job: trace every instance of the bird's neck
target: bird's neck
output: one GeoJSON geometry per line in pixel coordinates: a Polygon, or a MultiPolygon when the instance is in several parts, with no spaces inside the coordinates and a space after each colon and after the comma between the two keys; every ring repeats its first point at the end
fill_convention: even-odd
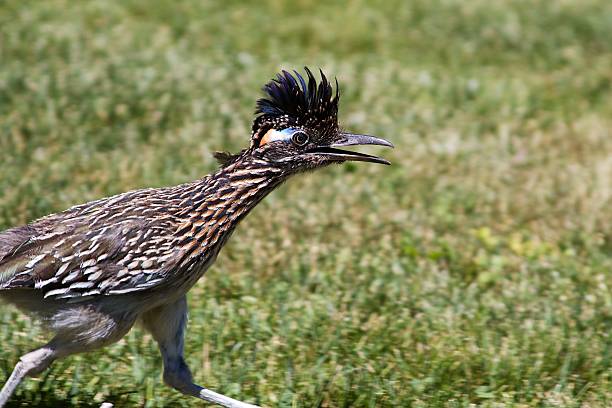
{"type": "Polygon", "coordinates": [[[270,192],[285,180],[287,176],[281,168],[271,166],[267,163],[253,159],[242,159],[221,168],[216,172],[188,186],[180,196],[181,200],[178,204],[178,214],[183,221],[178,227],[176,234],[181,237],[181,243],[185,251],[186,259],[195,260],[203,256],[208,257],[211,253],[215,254],[225,242],[238,223],[270,192]]]}
{"type": "Polygon", "coordinates": [[[208,210],[215,208],[232,219],[238,220],[245,215],[265,197],[288,177],[285,171],[278,167],[272,166],[267,162],[251,158],[244,158],[221,168],[216,172],[199,181],[198,190],[207,198],[208,210]]]}

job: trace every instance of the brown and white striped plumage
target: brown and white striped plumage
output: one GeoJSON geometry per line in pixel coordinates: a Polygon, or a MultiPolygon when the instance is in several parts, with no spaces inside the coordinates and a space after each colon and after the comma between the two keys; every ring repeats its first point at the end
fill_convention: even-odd
{"type": "Polygon", "coordinates": [[[204,266],[210,265],[238,222],[270,191],[283,180],[283,170],[255,160],[236,162],[201,180],[169,188],[137,190],[74,207],[60,213],[45,217],[27,226],[6,231],[0,237],[10,238],[13,246],[0,255],[0,290],[27,288],[39,290],[45,298],[81,300],[100,295],[117,295],[157,289],[188,290],[204,272],[204,266]]]}
{"type": "Polygon", "coordinates": [[[167,188],[137,190],[73,207],[67,210],[0,233],[0,298],[40,317],[56,335],[49,343],[23,356],[0,392],[0,408],[4,405],[22,379],[43,370],[56,359],[79,352],[89,351],[120,340],[138,319],[159,344],[164,362],[164,381],[181,392],[228,407],[244,407],[248,405],[195,385],[183,358],[183,337],[187,310],[185,294],[210,266],[240,220],[272,190],[293,174],[349,160],[374,162],[388,164],[386,160],[373,156],[340,150],[336,146],[367,144],[391,146],[390,142],[370,136],[350,134],[340,130],[337,121],[338,96],[322,73],[319,84],[307,68],[307,81],[299,74],[292,75],[285,71],[264,87],[267,97],[258,100],[250,146],[236,155],[216,154],[222,165],[218,171],[197,181],[167,188]]]}

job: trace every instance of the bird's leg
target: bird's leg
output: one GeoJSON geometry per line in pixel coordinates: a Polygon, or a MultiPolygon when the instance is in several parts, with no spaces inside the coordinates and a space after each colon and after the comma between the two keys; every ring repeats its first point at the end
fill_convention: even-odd
{"type": "Polygon", "coordinates": [[[189,395],[229,408],[254,408],[258,406],[242,402],[204,388],[193,383],[192,375],[183,357],[184,333],[187,317],[187,304],[186,297],[184,296],[173,303],[163,305],[145,313],[142,318],[144,326],[153,336],[158,343],[163,359],[163,379],[166,384],[184,394],[189,395]]]}
{"type": "Polygon", "coordinates": [[[16,365],[12,373],[0,392],[0,407],[4,406],[17,387],[26,376],[30,376],[38,374],[49,366],[57,356],[56,350],[50,343],[44,346],[22,356],[16,365]]]}
{"type": "Polygon", "coordinates": [[[0,393],[0,408],[4,405],[22,380],[27,376],[33,376],[44,370],[55,360],[77,353],[93,350],[102,347],[118,340],[126,334],[132,326],[135,320],[135,314],[129,314],[122,310],[113,315],[95,310],[86,305],[81,307],[60,310],[49,320],[52,324],[56,336],[48,343],[42,347],[22,356],[0,393]]]}

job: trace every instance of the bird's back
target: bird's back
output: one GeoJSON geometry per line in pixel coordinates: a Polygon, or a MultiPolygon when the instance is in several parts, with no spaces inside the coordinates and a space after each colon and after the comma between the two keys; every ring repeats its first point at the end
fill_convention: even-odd
{"type": "Polygon", "coordinates": [[[171,244],[176,226],[176,217],[155,205],[155,191],[150,189],[131,192],[73,207],[63,212],[42,218],[26,226],[13,228],[0,233],[0,291],[15,289],[33,289],[44,292],[44,298],[83,298],[103,294],[115,294],[146,289],[161,281],[178,253],[171,250],[171,244]]]}
{"type": "Polygon", "coordinates": [[[186,292],[212,263],[237,224],[280,180],[277,169],[259,168],[251,163],[234,163],[198,181],[168,188],[138,190],[76,206],[63,212],[42,218],[26,226],[14,228],[1,233],[0,280],[0,293],[13,289],[33,289],[42,293],[45,299],[67,299],[73,302],[99,296],[168,289],[175,293],[186,292]]]}

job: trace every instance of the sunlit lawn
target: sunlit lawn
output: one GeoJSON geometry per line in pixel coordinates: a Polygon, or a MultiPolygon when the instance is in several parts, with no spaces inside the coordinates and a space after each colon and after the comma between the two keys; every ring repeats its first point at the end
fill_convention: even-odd
{"type": "MultiPolygon", "coordinates": [[[[346,128],[387,138],[397,145],[394,151],[375,151],[394,162],[391,167],[362,164],[338,166],[292,180],[264,201],[238,229],[213,268],[190,293],[191,310],[186,349],[196,381],[213,389],[259,405],[288,407],[513,406],[612,406],[612,3],[608,1],[421,1],[238,2],[166,1],[59,2],[0,1],[0,228],[4,229],[86,201],[136,188],[176,184],[205,175],[216,167],[213,150],[238,150],[247,145],[254,103],[263,84],[280,68],[320,67],[339,80],[342,90],[341,121],[346,128]]],[[[13,406],[97,406],[106,400],[119,406],[193,406],[198,403],[162,385],[160,356],[152,339],[137,327],[121,342],[99,352],[61,360],[39,378],[26,381],[12,399],[13,406]]],[[[4,304],[0,316],[0,383],[6,379],[20,356],[49,337],[32,321],[4,304]]]]}

